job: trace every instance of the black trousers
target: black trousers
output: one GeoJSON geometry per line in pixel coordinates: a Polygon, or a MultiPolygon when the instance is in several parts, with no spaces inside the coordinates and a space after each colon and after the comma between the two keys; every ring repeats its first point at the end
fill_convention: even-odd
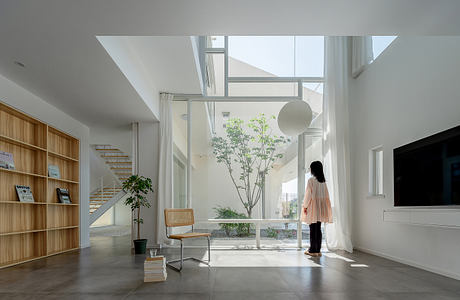
{"type": "Polygon", "coordinates": [[[321,222],[316,222],[318,223],[313,223],[309,225],[310,231],[310,247],[308,251],[311,253],[319,253],[321,248],[322,238],[321,226],[321,222]]]}

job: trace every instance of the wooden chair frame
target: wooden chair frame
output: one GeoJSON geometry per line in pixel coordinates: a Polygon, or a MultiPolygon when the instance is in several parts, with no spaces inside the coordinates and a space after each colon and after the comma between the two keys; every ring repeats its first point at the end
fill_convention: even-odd
{"type": "MultiPolygon", "coordinates": [[[[166,235],[168,239],[177,239],[179,238],[172,238],[169,233],[168,228],[172,227],[176,227],[191,226],[193,234],[194,216],[193,209],[164,209],[165,219],[165,225],[166,235]],[[189,222],[185,222],[176,224],[169,224],[168,219],[168,213],[172,213],[170,212],[175,213],[173,212],[190,213],[191,215],[191,219],[189,222]]],[[[193,257],[184,257],[184,243],[183,238],[179,239],[180,240],[180,259],[170,260],[165,263],[167,266],[176,271],[181,272],[184,264],[184,261],[189,260],[193,260],[210,266],[210,236],[206,236],[208,245],[208,260],[206,261],[193,257]],[[180,262],[180,267],[174,266],[173,263],[178,263],[176,262],[180,262]]],[[[193,238],[198,238],[197,236],[193,238]]]]}

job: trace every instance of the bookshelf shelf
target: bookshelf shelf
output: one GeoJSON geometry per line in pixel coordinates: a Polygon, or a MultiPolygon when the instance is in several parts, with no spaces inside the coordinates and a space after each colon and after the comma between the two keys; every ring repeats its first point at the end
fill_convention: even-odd
{"type": "Polygon", "coordinates": [[[75,250],[79,248],[79,220],[80,216],[79,199],[79,140],[5,104],[0,101],[0,151],[10,153],[13,157],[15,169],[11,170],[0,168],[0,268],[7,267],[66,252],[75,250]],[[16,185],[29,186],[36,202],[19,202],[16,192],[16,185]],[[68,204],[60,203],[57,195],[56,188],[65,188],[69,190],[72,203],[68,204]],[[62,179],[50,178],[48,172],[48,165],[58,166],[62,179]]]}
{"type": "Polygon", "coordinates": [[[12,260],[6,263],[0,263],[0,269],[3,268],[14,266],[20,264],[27,262],[29,262],[46,257],[47,256],[30,256],[32,257],[28,257],[21,259],[12,260]]]}
{"type": "Polygon", "coordinates": [[[0,201],[0,204],[12,204],[29,205],[45,205],[48,203],[44,202],[21,202],[17,200],[15,201],[0,201]]]}
{"type": "Polygon", "coordinates": [[[52,252],[48,253],[47,257],[48,256],[49,256],[61,254],[72,251],[78,250],[79,248],[77,247],[75,248],[73,248],[60,251],[52,252]]]}
{"type": "Polygon", "coordinates": [[[47,231],[62,230],[69,229],[78,228],[78,226],[67,226],[65,227],[60,227],[52,228],[48,228],[47,231]]]}
{"type": "Polygon", "coordinates": [[[0,236],[17,235],[20,234],[25,234],[39,232],[43,232],[47,230],[48,229],[38,229],[36,230],[20,231],[16,232],[0,233],[0,236]]]}
{"type": "Polygon", "coordinates": [[[68,157],[68,156],[57,153],[56,152],[48,151],[48,154],[53,157],[57,157],[63,159],[75,162],[77,162],[80,160],[70,157],[68,157]]]}
{"type": "Polygon", "coordinates": [[[73,184],[77,184],[79,183],[78,181],[74,181],[60,178],[61,179],[49,177],[47,178],[50,180],[64,182],[73,184]]]}
{"type": "Polygon", "coordinates": [[[18,140],[7,136],[2,134],[0,134],[0,140],[12,144],[22,147],[34,150],[38,150],[41,151],[46,152],[46,149],[18,140]]]}
{"type": "Polygon", "coordinates": [[[66,206],[79,206],[79,204],[72,203],[68,204],[64,203],[48,203],[46,204],[51,205],[66,206]]]}
{"type": "Polygon", "coordinates": [[[7,172],[19,174],[24,175],[38,177],[45,178],[48,176],[42,175],[31,173],[15,170],[6,169],[2,168],[0,168],[0,172],[7,172]]]}

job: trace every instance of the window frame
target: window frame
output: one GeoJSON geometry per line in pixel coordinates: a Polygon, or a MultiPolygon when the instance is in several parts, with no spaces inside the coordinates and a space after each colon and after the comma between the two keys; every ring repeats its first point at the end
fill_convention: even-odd
{"type": "Polygon", "coordinates": [[[259,100],[264,101],[280,101],[303,100],[303,83],[324,83],[324,73],[322,77],[245,77],[229,76],[229,72],[228,63],[229,59],[228,50],[228,36],[224,36],[224,48],[213,48],[207,36],[200,36],[199,40],[201,71],[203,78],[203,97],[205,98],[216,100],[238,100],[255,101],[259,100]],[[273,97],[261,96],[229,96],[229,90],[228,92],[229,83],[272,83],[275,82],[284,82],[297,83],[297,96],[277,96],[273,97]],[[207,93],[208,86],[211,82],[209,82],[206,55],[215,53],[224,54],[224,96],[208,96],[207,93]]]}
{"type": "Polygon", "coordinates": [[[369,149],[369,188],[368,192],[370,197],[385,197],[384,188],[385,188],[384,181],[384,149],[382,145],[369,149]],[[382,159],[378,160],[378,153],[381,153],[381,158],[382,159]]]}

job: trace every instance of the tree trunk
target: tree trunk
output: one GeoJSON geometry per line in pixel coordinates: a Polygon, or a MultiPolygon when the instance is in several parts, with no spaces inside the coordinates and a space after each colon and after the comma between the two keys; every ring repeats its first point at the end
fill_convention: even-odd
{"type": "Polygon", "coordinates": [[[140,239],[140,208],[138,208],[137,219],[137,239],[140,239]]]}
{"type": "MultiPolygon", "coordinates": [[[[251,219],[252,212],[252,208],[251,208],[247,211],[248,213],[248,218],[251,219]]],[[[247,234],[249,237],[250,233],[250,223],[248,223],[247,226],[247,234]]]]}

